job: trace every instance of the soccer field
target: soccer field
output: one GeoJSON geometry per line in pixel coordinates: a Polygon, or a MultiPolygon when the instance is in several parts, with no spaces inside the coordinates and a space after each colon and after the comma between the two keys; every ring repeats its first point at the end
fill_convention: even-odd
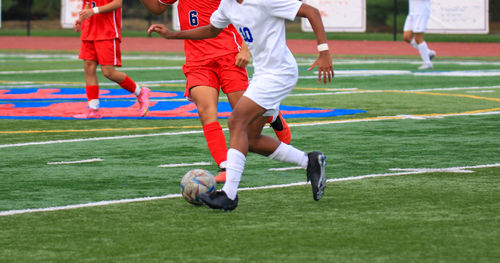
{"type": "MultiPolygon", "coordinates": [[[[292,94],[282,102],[282,109],[292,131],[292,145],[305,151],[321,150],[327,157],[327,186],[323,199],[315,203],[303,170],[249,153],[239,192],[239,207],[228,213],[190,205],[179,196],[179,181],[190,168],[204,168],[216,174],[217,168],[209,153],[195,109],[181,97],[186,83],[181,68],[185,58],[177,54],[124,54],[122,70],[135,80],[153,91],[151,113],[145,118],[136,116],[136,101],[100,75],[104,118],[100,120],[77,120],[70,117],[86,107],[82,64],[73,53],[28,53],[0,52],[0,237],[0,262],[339,262],[500,262],[500,71],[500,60],[496,58],[437,58],[431,71],[416,71],[421,62],[415,58],[375,57],[347,57],[334,59],[335,80],[326,86],[318,84],[315,72],[306,71],[315,58],[306,56],[298,57],[300,79],[292,94]]],[[[229,110],[225,97],[220,97],[221,124],[225,129],[229,110]]],[[[273,136],[270,128],[263,132],[273,136]]]]}

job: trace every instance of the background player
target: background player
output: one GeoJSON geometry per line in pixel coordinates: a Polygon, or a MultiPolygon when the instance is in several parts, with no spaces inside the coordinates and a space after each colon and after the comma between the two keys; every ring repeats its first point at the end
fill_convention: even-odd
{"type": "Polygon", "coordinates": [[[97,64],[101,65],[101,69],[104,76],[110,80],[118,83],[121,87],[137,96],[141,116],[145,116],[149,108],[149,89],[138,85],[124,73],[116,70],[115,67],[121,67],[121,53],[120,49],[121,35],[121,14],[122,0],[84,0],[82,9],[74,25],[76,31],[81,33],[81,39],[82,41],[79,56],[80,59],[84,60],[85,87],[88,100],[89,108],[87,112],[75,115],[74,118],[101,118],[102,116],[99,110],[99,86],[96,72],[97,64]]]}
{"type": "MultiPolygon", "coordinates": [[[[221,171],[216,177],[216,182],[224,182],[226,177],[226,166],[227,148],[225,136],[217,119],[217,106],[220,88],[227,96],[230,104],[233,108],[241,97],[248,86],[248,76],[245,68],[250,60],[250,52],[233,26],[229,24],[216,38],[201,40],[185,40],[184,44],[185,48],[186,62],[183,67],[183,71],[187,79],[185,96],[196,104],[209,150],[211,154],[221,171]]],[[[220,1],[178,0],[178,14],[181,30],[187,30],[210,24],[210,15],[218,8],[220,1]]],[[[291,133],[289,127],[278,112],[268,120],[280,140],[288,144],[291,139],[291,133]]],[[[169,5],[175,3],[177,0],[141,0],[145,7],[153,13],[158,15],[166,11],[169,5]]]]}
{"type": "Polygon", "coordinates": [[[232,210],[237,207],[238,201],[237,190],[244,168],[248,151],[254,152],[276,160],[293,163],[307,169],[307,179],[311,181],[313,196],[314,200],[321,200],[326,186],[325,165],[325,156],[320,152],[305,153],[287,144],[281,143],[275,139],[261,134],[262,129],[265,124],[267,117],[278,111],[280,103],[291,91],[297,82],[298,78],[298,68],[294,57],[286,45],[285,19],[294,20],[296,16],[305,17],[309,20],[317,39],[319,56],[309,69],[318,66],[318,83],[322,79],[325,84],[333,78],[333,66],[326,42],[326,36],[320,14],[317,9],[296,0],[222,0],[218,8],[211,17],[211,24],[191,30],[178,32],[171,32],[163,25],[153,25],[148,29],[148,33],[155,32],[166,38],[197,39],[211,38],[218,35],[225,27],[231,23],[237,28],[247,44],[254,58],[254,63],[255,72],[248,88],[233,110],[228,122],[230,131],[230,148],[227,155],[227,179],[222,189],[209,196],[202,194],[201,199],[209,206],[214,209],[232,210]]]}
{"type": "Polygon", "coordinates": [[[429,49],[425,41],[423,36],[427,26],[428,21],[430,14],[430,0],[409,0],[409,13],[406,19],[404,26],[404,32],[403,36],[405,41],[411,44],[414,48],[418,50],[421,57],[424,63],[417,69],[421,70],[432,69],[433,65],[431,61],[436,55],[435,51],[429,49]]]}

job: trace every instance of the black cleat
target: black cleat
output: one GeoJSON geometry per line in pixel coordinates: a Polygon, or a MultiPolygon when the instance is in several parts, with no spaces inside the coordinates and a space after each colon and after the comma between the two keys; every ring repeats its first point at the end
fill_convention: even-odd
{"type": "Polygon", "coordinates": [[[216,191],[209,195],[208,194],[204,194],[200,195],[200,199],[207,205],[211,208],[214,209],[222,209],[225,211],[229,211],[233,210],[237,207],[238,203],[238,196],[236,196],[235,200],[230,200],[224,191],[216,191]]]}
{"type": "Polygon", "coordinates": [[[309,157],[307,168],[307,182],[311,181],[313,196],[314,200],[319,201],[322,197],[324,193],[324,189],[326,186],[326,179],[325,172],[326,160],[326,156],[320,152],[317,151],[308,153],[308,159],[309,157]]]}

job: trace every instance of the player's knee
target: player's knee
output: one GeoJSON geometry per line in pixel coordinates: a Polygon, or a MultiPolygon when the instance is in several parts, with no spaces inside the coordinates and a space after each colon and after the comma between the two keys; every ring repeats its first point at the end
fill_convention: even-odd
{"type": "Polygon", "coordinates": [[[114,70],[104,69],[102,69],[102,72],[103,76],[107,78],[107,79],[114,80],[112,79],[113,77],[114,70]]]}

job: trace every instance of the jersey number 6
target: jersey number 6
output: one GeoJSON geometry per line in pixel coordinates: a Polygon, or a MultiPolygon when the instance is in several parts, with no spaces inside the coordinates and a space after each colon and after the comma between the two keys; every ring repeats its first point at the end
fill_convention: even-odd
{"type": "Polygon", "coordinates": [[[199,22],[197,15],[198,15],[198,12],[194,10],[193,10],[189,12],[189,17],[190,25],[194,27],[197,26],[198,26],[199,22]]]}

